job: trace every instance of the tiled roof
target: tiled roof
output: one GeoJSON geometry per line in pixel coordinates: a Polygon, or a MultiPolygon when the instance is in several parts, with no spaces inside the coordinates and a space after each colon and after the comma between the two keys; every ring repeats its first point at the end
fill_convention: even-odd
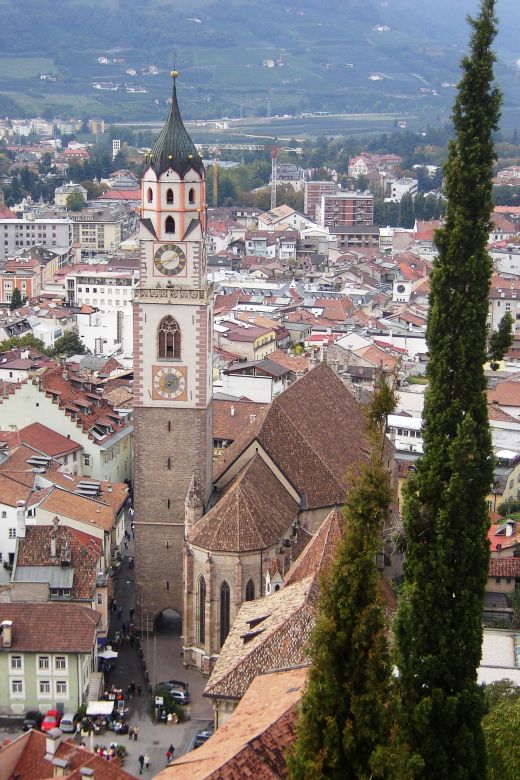
{"type": "MultiPolygon", "coordinates": [[[[0,623],[5,620],[12,620],[12,643],[8,652],[49,652],[88,653],[92,650],[97,626],[102,616],[96,611],[76,604],[66,603],[0,603],[0,623]]],[[[4,648],[0,652],[6,652],[4,648]]]]}
{"type": "Polygon", "coordinates": [[[243,603],[222,649],[203,695],[211,697],[227,697],[239,700],[244,694],[252,680],[260,673],[310,663],[307,651],[307,642],[314,623],[317,592],[313,577],[308,577],[267,597],[243,603]]]}
{"type": "Polygon", "coordinates": [[[213,437],[220,439],[232,441],[266,408],[266,404],[262,404],[247,400],[239,399],[232,401],[215,399],[213,402],[213,437]]]}
{"type": "Polygon", "coordinates": [[[296,373],[297,371],[305,372],[309,370],[309,359],[306,355],[298,356],[292,356],[280,349],[278,349],[269,354],[269,360],[275,362],[284,367],[296,373]]]}
{"type": "Polygon", "coordinates": [[[494,390],[488,390],[487,396],[488,398],[488,403],[495,403],[500,406],[520,406],[520,381],[503,381],[498,382],[494,390]]]}
{"type": "Polygon", "coordinates": [[[488,416],[490,421],[494,421],[514,423],[519,424],[520,422],[517,418],[509,414],[502,409],[496,404],[488,403],[487,407],[488,409],[488,416]]]}
{"type": "Polygon", "coordinates": [[[299,506],[261,457],[256,454],[233,481],[217,503],[190,531],[189,540],[194,545],[212,551],[238,551],[264,550],[279,542],[282,536],[287,530],[299,511],[299,506]]]}
{"type": "Polygon", "coordinates": [[[342,510],[334,509],[329,514],[295,562],[289,570],[285,578],[285,584],[289,585],[310,576],[315,576],[323,572],[329,566],[338,543],[342,537],[344,522],[342,510]]]}
{"type": "Polygon", "coordinates": [[[349,469],[366,460],[365,422],[361,407],[334,372],[323,361],[276,397],[265,412],[223,452],[214,465],[214,482],[226,484],[226,471],[255,439],[302,497],[303,508],[340,505],[344,501],[349,469]]]}
{"type": "Polygon", "coordinates": [[[71,529],[65,526],[58,526],[56,540],[57,558],[52,560],[51,553],[50,540],[53,526],[27,526],[25,538],[18,539],[18,545],[16,567],[35,566],[47,567],[55,565],[60,567],[60,558],[61,552],[67,544],[71,552],[70,568],[74,571],[71,596],[72,600],[89,599],[94,599],[97,566],[101,553],[100,547],[88,536],[89,542],[85,543],[82,538],[84,534],[78,535],[71,529]]]}
{"type": "Polygon", "coordinates": [[[307,674],[305,666],[281,671],[275,671],[255,677],[231,718],[201,747],[184,755],[156,776],[156,780],[243,780],[254,777],[260,780],[278,780],[287,776],[285,755],[288,747],[294,740],[298,706],[304,690],[307,674]]]}
{"type": "MultiPolygon", "coordinates": [[[[56,775],[56,768],[49,759],[46,752],[46,734],[31,729],[16,740],[3,745],[0,751],[0,761],[8,763],[11,755],[16,762],[9,777],[17,777],[21,780],[48,780],[56,775]]],[[[69,768],[63,776],[67,780],[84,780],[85,776],[81,774],[81,768],[90,768],[93,772],[92,777],[96,780],[133,780],[133,776],[122,769],[118,760],[107,760],[78,745],[71,739],[62,739],[56,751],[56,758],[67,762],[69,768]]]]}
{"type": "Polygon", "coordinates": [[[489,564],[488,577],[520,577],[520,557],[508,557],[506,558],[491,558],[489,564]]]}
{"type": "Polygon", "coordinates": [[[13,507],[16,507],[18,500],[28,501],[31,493],[31,487],[17,480],[15,474],[6,475],[4,474],[0,474],[0,503],[13,507]]]}
{"type": "Polygon", "coordinates": [[[386,350],[374,345],[369,345],[352,351],[353,353],[372,363],[375,367],[382,367],[384,370],[393,371],[397,364],[397,359],[386,350]]]}
{"type": "Polygon", "coordinates": [[[40,452],[53,457],[62,455],[82,449],[82,446],[69,438],[62,435],[40,423],[34,423],[25,427],[18,431],[18,437],[20,442],[29,446],[40,452]]]}
{"type": "Polygon", "coordinates": [[[113,527],[118,513],[117,509],[101,500],[94,499],[55,487],[45,499],[41,502],[40,507],[48,512],[102,528],[106,531],[110,531],[113,527]]]}

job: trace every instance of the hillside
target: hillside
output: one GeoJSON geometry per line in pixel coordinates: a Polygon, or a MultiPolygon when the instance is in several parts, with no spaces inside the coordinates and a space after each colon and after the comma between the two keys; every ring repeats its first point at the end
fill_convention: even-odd
{"type": "MultiPolygon", "coordinates": [[[[466,12],[476,9],[477,0],[436,0],[435,4],[410,0],[287,0],[129,0],[26,0],[22,3],[0,0],[2,27],[2,54],[0,58],[0,113],[12,115],[35,111],[86,116],[98,115],[110,119],[153,119],[164,115],[164,102],[169,90],[167,76],[175,58],[181,72],[184,110],[187,117],[244,116],[314,112],[385,112],[437,119],[447,115],[452,102],[462,47],[467,40],[466,12]],[[40,80],[42,72],[57,80],[40,80]],[[265,65],[274,60],[274,68],[265,65]]],[[[520,4],[515,0],[499,0],[498,7],[502,19],[497,72],[513,117],[520,102],[520,89],[516,32],[520,24],[520,4]]]]}

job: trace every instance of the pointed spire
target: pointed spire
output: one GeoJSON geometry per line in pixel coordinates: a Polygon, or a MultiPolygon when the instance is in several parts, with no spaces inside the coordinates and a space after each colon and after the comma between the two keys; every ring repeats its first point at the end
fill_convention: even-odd
{"type": "Polygon", "coordinates": [[[193,474],[187,494],[185,501],[185,505],[192,508],[197,507],[202,507],[202,502],[200,496],[197,481],[194,473],[193,474]]]}
{"type": "Polygon", "coordinates": [[[181,118],[176,91],[176,80],[179,74],[177,70],[173,70],[170,74],[173,80],[171,108],[165,124],[153,147],[152,151],[147,160],[158,177],[171,167],[182,179],[191,167],[202,176],[204,169],[203,162],[193,142],[188,134],[181,118]]]}

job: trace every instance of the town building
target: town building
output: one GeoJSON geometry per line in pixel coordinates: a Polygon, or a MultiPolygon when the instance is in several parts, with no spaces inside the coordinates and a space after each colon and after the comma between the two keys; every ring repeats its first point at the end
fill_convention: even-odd
{"type": "Polygon", "coordinates": [[[73,193],[79,193],[85,202],[86,202],[88,194],[87,190],[80,184],[76,184],[71,181],[55,189],[54,201],[56,206],[64,208],[67,207],[67,198],[73,193]]]}
{"type": "Polygon", "coordinates": [[[127,237],[124,230],[125,215],[122,210],[110,207],[98,209],[87,208],[77,212],[68,212],[69,217],[73,224],[73,242],[81,246],[82,253],[92,254],[102,251],[113,251],[118,248],[123,239],[127,237]]]}
{"type": "Polygon", "coordinates": [[[0,603],[1,646],[0,651],[0,673],[3,684],[0,689],[0,712],[5,715],[21,715],[28,710],[46,710],[55,705],[60,705],[64,711],[75,712],[86,700],[92,671],[96,668],[97,637],[100,615],[94,610],[75,604],[39,603],[23,603],[0,603]]]}
{"type": "Polygon", "coordinates": [[[368,192],[343,192],[332,195],[322,194],[320,203],[316,208],[316,217],[319,224],[325,227],[332,226],[369,226],[373,225],[373,195],[368,192]]]}
{"type": "Polygon", "coordinates": [[[400,203],[404,195],[408,194],[414,197],[418,191],[418,181],[419,180],[405,177],[391,183],[391,191],[390,200],[395,202],[400,203]]]}
{"type": "Polygon", "coordinates": [[[337,183],[333,181],[305,181],[304,188],[304,212],[307,217],[315,222],[316,218],[316,207],[320,205],[322,196],[326,194],[331,195],[336,194],[339,190],[337,183]]]}
{"type": "Polygon", "coordinates": [[[73,240],[71,220],[67,218],[36,218],[29,214],[25,219],[0,219],[0,260],[4,260],[13,255],[20,249],[41,245],[49,249],[58,248],[65,248],[70,252],[73,240]]]}
{"type": "Polygon", "coordinates": [[[114,758],[110,761],[103,757],[78,744],[72,739],[65,739],[65,735],[58,728],[45,734],[33,729],[10,741],[5,739],[0,750],[0,773],[2,777],[36,780],[47,780],[52,777],[62,777],[68,780],[133,780],[134,776],[122,769],[118,758],[114,758]]]}

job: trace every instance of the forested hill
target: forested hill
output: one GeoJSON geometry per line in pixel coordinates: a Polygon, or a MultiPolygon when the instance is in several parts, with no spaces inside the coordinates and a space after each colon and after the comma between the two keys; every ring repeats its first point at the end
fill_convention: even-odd
{"type": "MultiPolygon", "coordinates": [[[[462,47],[467,40],[466,14],[477,10],[478,0],[280,0],[26,0],[19,2],[0,0],[1,35],[0,90],[5,103],[18,105],[21,110],[77,106],[80,112],[118,116],[138,116],[146,105],[149,113],[160,112],[154,101],[164,95],[167,74],[173,63],[174,52],[192,103],[191,115],[215,115],[219,113],[261,113],[268,97],[273,112],[292,113],[307,111],[421,111],[425,106],[442,109],[451,103],[462,47]],[[108,95],[92,86],[95,81],[108,81],[119,86],[108,95]],[[151,63],[159,67],[159,74],[151,75],[145,71],[151,63]],[[40,73],[50,73],[57,81],[40,81],[40,73]],[[127,92],[124,84],[145,88],[127,92]],[[274,67],[265,66],[267,60],[275,61],[274,67]],[[106,55],[108,62],[97,62],[106,55]]],[[[501,55],[498,73],[511,105],[520,105],[519,70],[515,62],[520,56],[516,33],[520,26],[520,3],[516,0],[498,0],[498,12],[503,22],[497,46],[501,55]]]]}

